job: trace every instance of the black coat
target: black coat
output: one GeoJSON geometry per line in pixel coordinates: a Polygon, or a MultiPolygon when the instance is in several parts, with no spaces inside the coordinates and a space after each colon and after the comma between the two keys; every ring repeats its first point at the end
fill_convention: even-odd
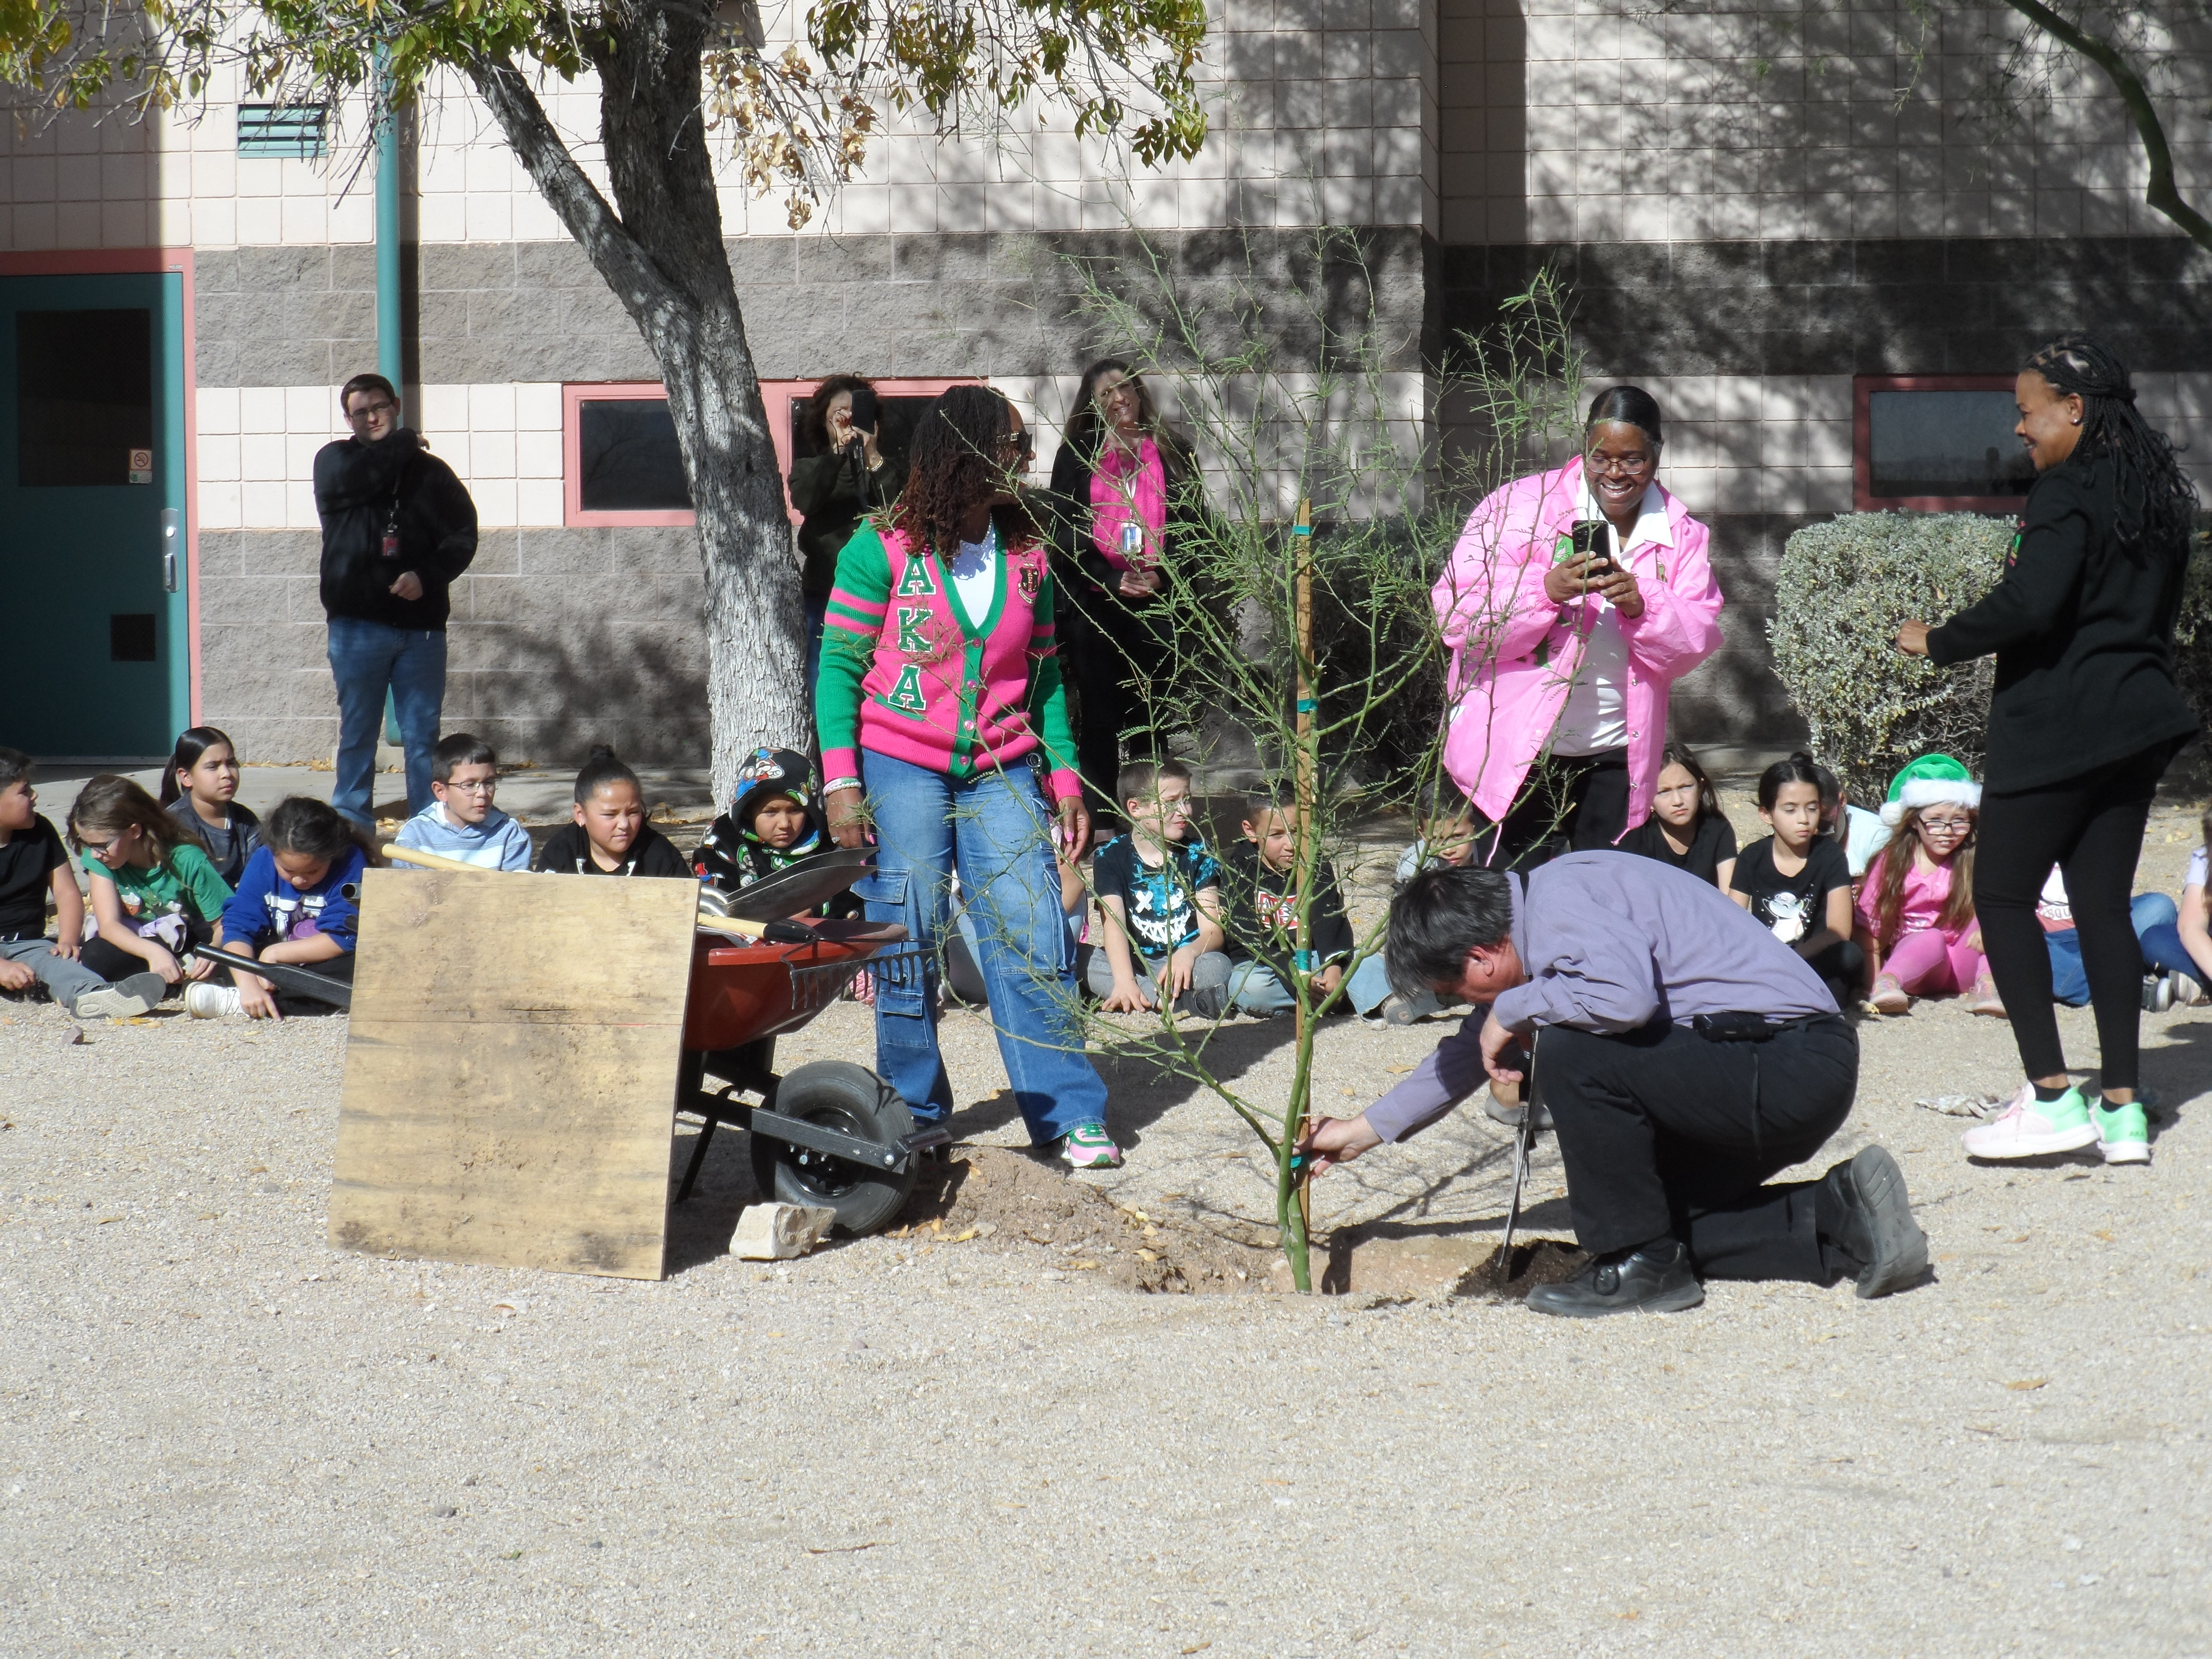
{"type": "Polygon", "coordinates": [[[1998,793],[2045,787],[2193,733],[2198,722],[2174,679],[2172,645],[2187,556],[2186,541],[2156,547],[2122,544],[2115,533],[2115,472],[2109,457],[2069,459],[2041,473],[2029,492],[2001,580],[1984,599],[1929,633],[1929,659],[1945,666],[1994,652],[1997,659],[1986,743],[1985,786],[1998,793]]]}
{"type": "MultiPolygon", "coordinates": [[[[1092,538],[1091,487],[1097,452],[1095,446],[1087,452],[1073,441],[1063,441],[1054,459],[1048,505],[1056,589],[1063,617],[1072,605],[1095,617],[1101,601],[1125,608],[1142,608],[1122,598],[1115,586],[1119,574],[1097,549],[1092,538]]],[[[1154,437],[1168,465],[1168,519],[1163,536],[1162,566],[1164,574],[1175,571],[1177,539],[1202,518],[1202,488],[1193,454],[1180,441],[1158,433],[1154,437]]]]}
{"type": "Polygon", "coordinates": [[[908,468],[903,458],[885,453],[881,468],[865,476],[865,495],[854,483],[855,468],[843,454],[825,454],[796,460],[788,478],[791,504],[803,515],[797,538],[803,562],[802,590],[810,597],[826,598],[834,589],[837,557],[866,514],[893,503],[904,486],[908,468]]]}
{"type": "Polygon", "coordinates": [[[422,449],[415,432],[402,428],[379,443],[349,438],[325,445],[314,457],[313,489],[323,533],[319,597],[328,616],[371,621],[408,630],[443,630],[449,613],[448,586],[469,568],[477,547],[477,517],[472,501],[450,466],[422,449]],[[404,600],[388,592],[392,583],[409,570],[416,573],[424,590],[419,600],[404,600]],[[381,548],[386,528],[396,520],[399,550],[396,557],[385,557],[381,548]]]}

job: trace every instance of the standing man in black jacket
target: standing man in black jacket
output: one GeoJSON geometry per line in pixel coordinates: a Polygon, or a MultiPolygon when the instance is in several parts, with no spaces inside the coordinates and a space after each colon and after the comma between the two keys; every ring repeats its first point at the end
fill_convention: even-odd
{"type": "Polygon", "coordinates": [[[1945,665],[1996,653],[1972,892],[1993,977],[2009,1016],[2028,1080],[2003,1115],[1966,1133],[1965,1149],[1975,1158],[2016,1159],[2096,1146],[2107,1164],[2148,1162],[2148,1121],[2136,1093],[2142,955],[2129,915],[2131,890],[2148,812],[2162,772],[2198,722],[2174,680],[2172,647],[2197,498],[2166,437],[2142,421],[2124,365],[2092,337],[2072,334],[2039,350],[2017,377],[2018,428],[2037,472],[1999,583],[1981,600],[1937,628],[1907,621],[1896,636],[1899,648],[1945,665]],[[2055,1018],[2049,953],[2033,908],[2054,862],[2064,873],[2100,1033],[2101,1098],[2093,1105],[2069,1081],[2055,1018]]]}
{"type": "Polygon", "coordinates": [[[380,374],[360,374],[342,387],[341,404],[353,436],[325,445],[314,458],[313,488],[323,532],[319,594],[328,618],[328,655],[339,698],[341,724],[332,805],[349,820],[373,829],[374,767],[377,733],[389,690],[404,746],[409,815],[429,805],[433,751],[439,738],[445,677],[449,585],[469,568],[477,545],[477,521],[473,502],[451,468],[426,452],[417,433],[399,425],[400,406],[394,387],[380,374]]]}

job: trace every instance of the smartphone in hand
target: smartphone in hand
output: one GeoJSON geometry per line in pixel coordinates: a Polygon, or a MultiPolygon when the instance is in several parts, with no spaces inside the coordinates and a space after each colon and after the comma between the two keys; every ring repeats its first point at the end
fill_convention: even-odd
{"type": "Polygon", "coordinates": [[[1613,574],[1615,568],[1611,554],[1610,526],[1602,520],[1583,520],[1574,523],[1571,532],[1573,553],[1577,556],[1589,556],[1590,562],[1584,572],[1585,580],[1595,581],[1613,574]]]}

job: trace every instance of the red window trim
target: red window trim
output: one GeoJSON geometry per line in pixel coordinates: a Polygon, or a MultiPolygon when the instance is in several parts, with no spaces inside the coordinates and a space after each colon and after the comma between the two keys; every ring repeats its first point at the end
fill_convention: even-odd
{"type": "Polygon", "coordinates": [[[570,383],[563,386],[562,443],[563,524],[573,528],[632,526],[695,526],[696,514],[690,509],[628,510],[585,510],[580,504],[580,404],[586,401],[649,400],[666,398],[663,383],[649,382],[570,383]]]}
{"type": "MultiPolygon", "coordinates": [[[[784,481],[787,512],[794,526],[802,516],[789,505],[788,479],[793,461],[792,451],[792,411],[793,404],[808,398],[829,374],[802,380],[763,381],[762,387],[780,478],[784,481]]],[[[952,386],[988,383],[980,376],[902,378],[867,376],[879,397],[934,397],[952,386]]]]}
{"type": "Polygon", "coordinates": [[[1857,511],[1898,510],[1926,512],[1975,512],[2013,517],[2020,511],[2022,496],[1876,496],[1871,489],[1870,397],[1876,392],[1915,391],[2011,391],[2016,381],[2014,374],[1999,374],[1896,375],[1857,375],[1853,378],[1854,506],[1857,511]]]}

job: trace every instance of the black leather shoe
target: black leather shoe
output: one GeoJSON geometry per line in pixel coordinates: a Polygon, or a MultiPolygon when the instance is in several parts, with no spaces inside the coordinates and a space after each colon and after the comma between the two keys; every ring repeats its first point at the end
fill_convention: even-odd
{"type": "Polygon", "coordinates": [[[1913,1218],[1904,1176],[1893,1157],[1881,1146],[1868,1146],[1849,1160],[1833,1166],[1824,1177],[1840,1220],[1833,1239],[1850,1257],[1864,1264],[1856,1281],[1857,1297],[1869,1299],[1889,1294],[1918,1280],[1929,1267],[1927,1237],[1913,1218]]]}
{"type": "Polygon", "coordinates": [[[1675,1243],[1669,1256],[1662,1257],[1645,1249],[1597,1261],[1571,1281],[1536,1287],[1526,1297],[1526,1304],[1534,1310],[1558,1316],[1588,1318],[1620,1313],[1679,1311],[1699,1306],[1705,1297],[1681,1245],[1675,1243]]]}

